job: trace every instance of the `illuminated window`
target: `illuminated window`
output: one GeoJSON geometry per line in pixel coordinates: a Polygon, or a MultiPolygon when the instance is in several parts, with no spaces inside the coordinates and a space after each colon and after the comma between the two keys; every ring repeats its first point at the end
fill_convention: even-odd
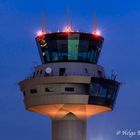
{"type": "Polygon", "coordinates": [[[102,40],[100,40],[93,38],[94,37],[87,34],[73,33],[68,34],[62,33],[64,34],[50,34],[46,36],[44,36],[43,41],[39,39],[37,41],[39,49],[39,52],[41,56],[43,63],[53,62],[60,61],[66,61],[64,62],[71,61],[76,61],[94,63],[96,64],[98,60],[99,55],[101,50],[102,40]],[[42,45],[43,42],[43,47],[42,45]],[[44,44],[45,42],[45,46],[44,44]]]}
{"type": "Polygon", "coordinates": [[[79,40],[68,40],[68,60],[78,60],[78,52],[79,40]]]}

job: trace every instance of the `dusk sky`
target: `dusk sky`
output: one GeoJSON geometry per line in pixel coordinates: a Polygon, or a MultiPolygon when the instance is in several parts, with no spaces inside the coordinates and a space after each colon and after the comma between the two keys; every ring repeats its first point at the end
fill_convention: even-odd
{"type": "Polygon", "coordinates": [[[129,136],[117,135],[116,134],[119,130],[123,131],[127,129],[132,131],[136,131],[140,130],[140,54],[140,0],[58,0],[0,0],[0,76],[0,140],[51,140],[51,122],[48,117],[33,113],[27,112],[24,107],[23,100],[23,96],[18,86],[18,82],[22,80],[33,72],[35,64],[41,64],[41,63],[35,41],[36,32],[41,29],[41,14],[43,10],[47,18],[46,26],[48,31],[52,31],[62,30],[66,24],[68,19],[66,13],[67,9],[70,9],[71,17],[74,29],[84,32],[93,32],[93,14],[95,10],[97,14],[97,24],[105,40],[102,52],[99,60],[99,64],[104,66],[107,75],[110,75],[112,69],[118,74],[117,78],[122,84],[118,96],[116,105],[113,112],[95,116],[89,119],[88,124],[88,140],[139,140],[140,136],[136,135],[131,138],[129,136]]]}

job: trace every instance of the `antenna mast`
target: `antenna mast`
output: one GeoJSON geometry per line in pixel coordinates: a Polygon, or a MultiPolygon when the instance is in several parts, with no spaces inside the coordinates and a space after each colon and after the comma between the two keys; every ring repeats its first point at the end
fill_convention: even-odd
{"type": "Polygon", "coordinates": [[[46,33],[46,19],[45,14],[46,13],[42,12],[42,24],[41,22],[42,26],[41,24],[42,32],[42,33],[46,33]]]}
{"type": "Polygon", "coordinates": [[[97,21],[96,14],[96,10],[94,13],[94,33],[98,32],[97,31],[97,21]]]}
{"type": "Polygon", "coordinates": [[[70,11],[68,7],[67,10],[67,26],[69,26],[72,30],[72,21],[70,11]]]}

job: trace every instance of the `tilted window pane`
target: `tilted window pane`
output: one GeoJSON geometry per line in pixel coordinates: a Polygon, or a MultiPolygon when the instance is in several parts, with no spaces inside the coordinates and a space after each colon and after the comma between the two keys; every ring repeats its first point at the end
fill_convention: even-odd
{"type": "Polygon", "coordinates": [[[57,44],[58,56],[58,60],[67,60],[68,58],[68,47],[67,49],[68,41],[66,40],[57,40],[57,44]]]}
{"type": "Polygon", "coordinates": [[[68,60],[78,60],[78,52],[79,40],[68,40],[68,60]]]}
{"type": "MultiPolygon", "coordinates": [[[[56,40],[49,40],[48,43],[49,48],[48,46],[49,55],[51,60],[52,61],[57,61],[58,59],[57,47],[57,43],[56,40]]],[[[48,61],[49,61],[49,60],[48,59],[48,61]]]]}
{"type": "Polygon", "coordinates": [[[80,40],[79,45],[79,47],[78,54],[79,52],[78,56],[78,60],[80,60],[87,61],[88,59],[89,43],[89,41],[84,40],[80,40]]]}

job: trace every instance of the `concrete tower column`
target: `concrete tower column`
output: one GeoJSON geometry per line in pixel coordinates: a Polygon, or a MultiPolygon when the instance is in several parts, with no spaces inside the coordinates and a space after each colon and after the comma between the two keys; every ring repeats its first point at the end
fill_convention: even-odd
{"type": "Polygon", "coordinates": [[[87,125],[87,121],[86,120],[82,120],[78,118],[72,113],[68,113],[67,115],[60,119],[52,120],[52,140],[86,140],[87,125]]]}

